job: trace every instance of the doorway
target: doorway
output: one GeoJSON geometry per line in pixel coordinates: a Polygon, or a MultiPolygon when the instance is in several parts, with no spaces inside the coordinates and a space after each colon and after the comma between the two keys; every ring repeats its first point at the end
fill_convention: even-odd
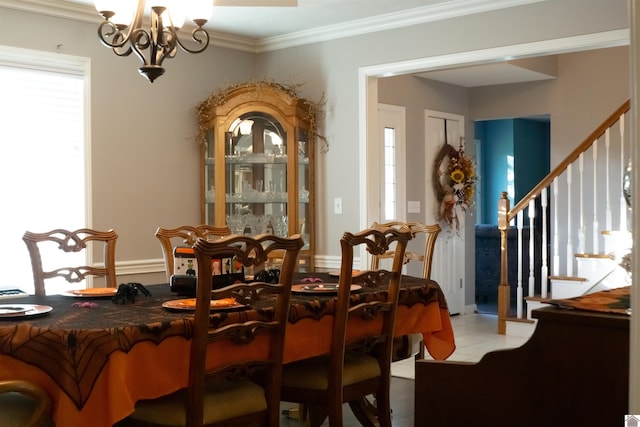
{"type": "MultiPolygon", "coordinates": [[[[499,194],[506,190],[512,206],[522,199],[550,172],[550,115],[539,116],[475,121],[474,126],[477,153],[482,161],[478,163],[478,198],[488,195],[485,200],[480,200],[476,211],[475,238],[475,300],[478,311],[482,313],[497,314],[497,286],[500,281],[500,265],[494,261],[500,257],[500,235],[497,225],[497,212],[495,208],[499,194]]],[[[515,311],[517,294],[517,285],[519,280],[525,282],[527,277],[518,277],[517,262],[509,262],[508,278],[511,289],[511,307],[515,311]]],[[[516,229],[512,228],[508,235],[509,259],[516,256],[515,251],[517,247],[516,229]]],[[[528,246],[522,250],[522,262],[525,267],[529,265],[528,246]]],[[[529,227],[525,224],[523,228],[524,239],[528,240],[529,227]]],[[[535,262],[538,269],[539,260],[535,262]]],[[[540,215],[535,217],[539,221],[540,215]]]]}

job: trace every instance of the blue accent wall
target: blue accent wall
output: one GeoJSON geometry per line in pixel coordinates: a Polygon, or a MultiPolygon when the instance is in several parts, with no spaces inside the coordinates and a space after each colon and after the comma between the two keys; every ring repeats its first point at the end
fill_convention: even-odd
{"type": "Polygon", "coordinates": [[[542,122],[526,119],[514,119],[514,146],[515,168],[515,197],[516,201],[520,200],[543,178],[548,174],[550,162],[550,127],[549,123],[542,122]]]}
{"type": "Polygon", "coordinates": [[[549,172],[550,156],[550,126],[549,122],[526,119],[500,119],[500,120],[475,121],[475,138],[480,140],[482,163],[479,167],[483,199],[482,204],[483,210],[479,216],[483,219],[483,223],[497,225],[497,204],[501,193],[507,190],[507,156],[514,156],[514,200],[510,200],[512,206],[523,197],[549,172]]]}
{"type": "Polygon", "coordinates": [[[482,192],[484,199],[482,204],[483,208],[482,217],[487,224],[497,224],[497,203],[501,193],[507,189],[507,156],[514,156],[513,137],[513,120],[509,119],[502,120],[482,121],[475,123],[476,131],[476,137],[482,134],[482,156],[483,164],[480,165],[480,174],[482,182],[482,192]]]}

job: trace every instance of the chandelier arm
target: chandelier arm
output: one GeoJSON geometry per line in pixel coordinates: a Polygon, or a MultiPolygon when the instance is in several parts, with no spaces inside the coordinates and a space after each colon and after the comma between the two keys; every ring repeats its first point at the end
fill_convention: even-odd
{"type": "Polygon", "coordinates": [[[183,50],[189,53],[200,53],[204,51],[208,47],[209,43],[210,37],[206,30],[202,27],[198,27],[193,30],[191,34],[192,40],[196,42],[199,47],[195,49],[191,49],[184,45],[177,35],[177,33],[175,38],[176,42],[180,47],[183,50]]]}
{"type": "Polygon", "coordinates": [[[163,52],[162,56],[158,60],[157,64],[161,65],[164,59],[167,58],[171,59],[176,56],[177,51],[177,47],[179,43],[177,33],[172,27],[168,28],[166,26],[163,30],[163,38],[159,45],[163,48],[163,52]]]}
{"type": "Polygon", "coordinates": [[[101,22],[98,28],[98,35],[101,42],[108,47],[112,48],[118,56],[126,56],[131,53],[131,48],[127,49],[128,53],[118,53],[115,49],[124,47],[130,40],[134,30],[140,27],[144,16],[144,1],[139,1],[133,20],[129,26],[121,26],[112,22],[109,17],[105,16],[105,20],[101,22]],[[128,28],[128,32],[124,30],[128,28]]]}
{"type": "Polygon", "coordinates": [[[151,44],[151,37],[149,33],[145,30],[141,28],[136,28],[130,35],[131,42],[130,43],[130,47],[136,55],[145,66],[150,64],[145,57],[143,51],[147,49],[151,44]]]}

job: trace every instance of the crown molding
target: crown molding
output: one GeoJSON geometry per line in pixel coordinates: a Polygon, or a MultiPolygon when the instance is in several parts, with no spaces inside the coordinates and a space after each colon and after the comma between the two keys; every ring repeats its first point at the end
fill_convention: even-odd
{"type": "MultiPolygon", "coordinates": [[[[548,0],[452,0],[447,2],[339,24],[315,28],[283,35],[259,39],[240,37],[207,29],[210,35],[210,44],[236,50],[259,53],[298,46],[409,26],[500,9],[540,2],[548,0]]],[[[0,0],[0,7],[91,23],[99,24],[101,19],[93,6],[61,0],[0,0]]]]}
{"type": "Polygon", "coordinates": [[[548,0],[452,0],[443,3],[416,8],[328,26],[320,27],[293,33],[261,39],[255,42],[257,52],[264,52],[360,35],[376,32],[395,29],[468,15],[546,1],[548,0]]]}

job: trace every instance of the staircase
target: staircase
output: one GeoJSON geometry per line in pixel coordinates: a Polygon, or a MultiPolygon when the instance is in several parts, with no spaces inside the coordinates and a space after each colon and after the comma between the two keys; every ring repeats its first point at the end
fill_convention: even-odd
{"type": "Polygon", "coordinates": [[[628,136],[625,132],[625,120],[631,104],[627,101],[617,109],[529,193],[512,208],[506,193],[502,193],[498,206],[498,227],[501,237],[501,266],[498,290],[498,334],[529,335],[535,324],[531,317],[531,310],[545,306],[552,299],[569,298],[630,284],[627,272],[620,264],[623,256],[630,251],[632,241],[629,226],[629,210],[623,192],[623,182],[630,150],[628,136]],[[510,289],[506,255],[512,251],[517,251],[516,313],[510,311],[510,289]],[[517,248],[509,248],[506,237],[509,229],[514,226],[518,229],[517,248]],[[528,265],[523,265],[523,248],[528,248],[528,265]]]}

